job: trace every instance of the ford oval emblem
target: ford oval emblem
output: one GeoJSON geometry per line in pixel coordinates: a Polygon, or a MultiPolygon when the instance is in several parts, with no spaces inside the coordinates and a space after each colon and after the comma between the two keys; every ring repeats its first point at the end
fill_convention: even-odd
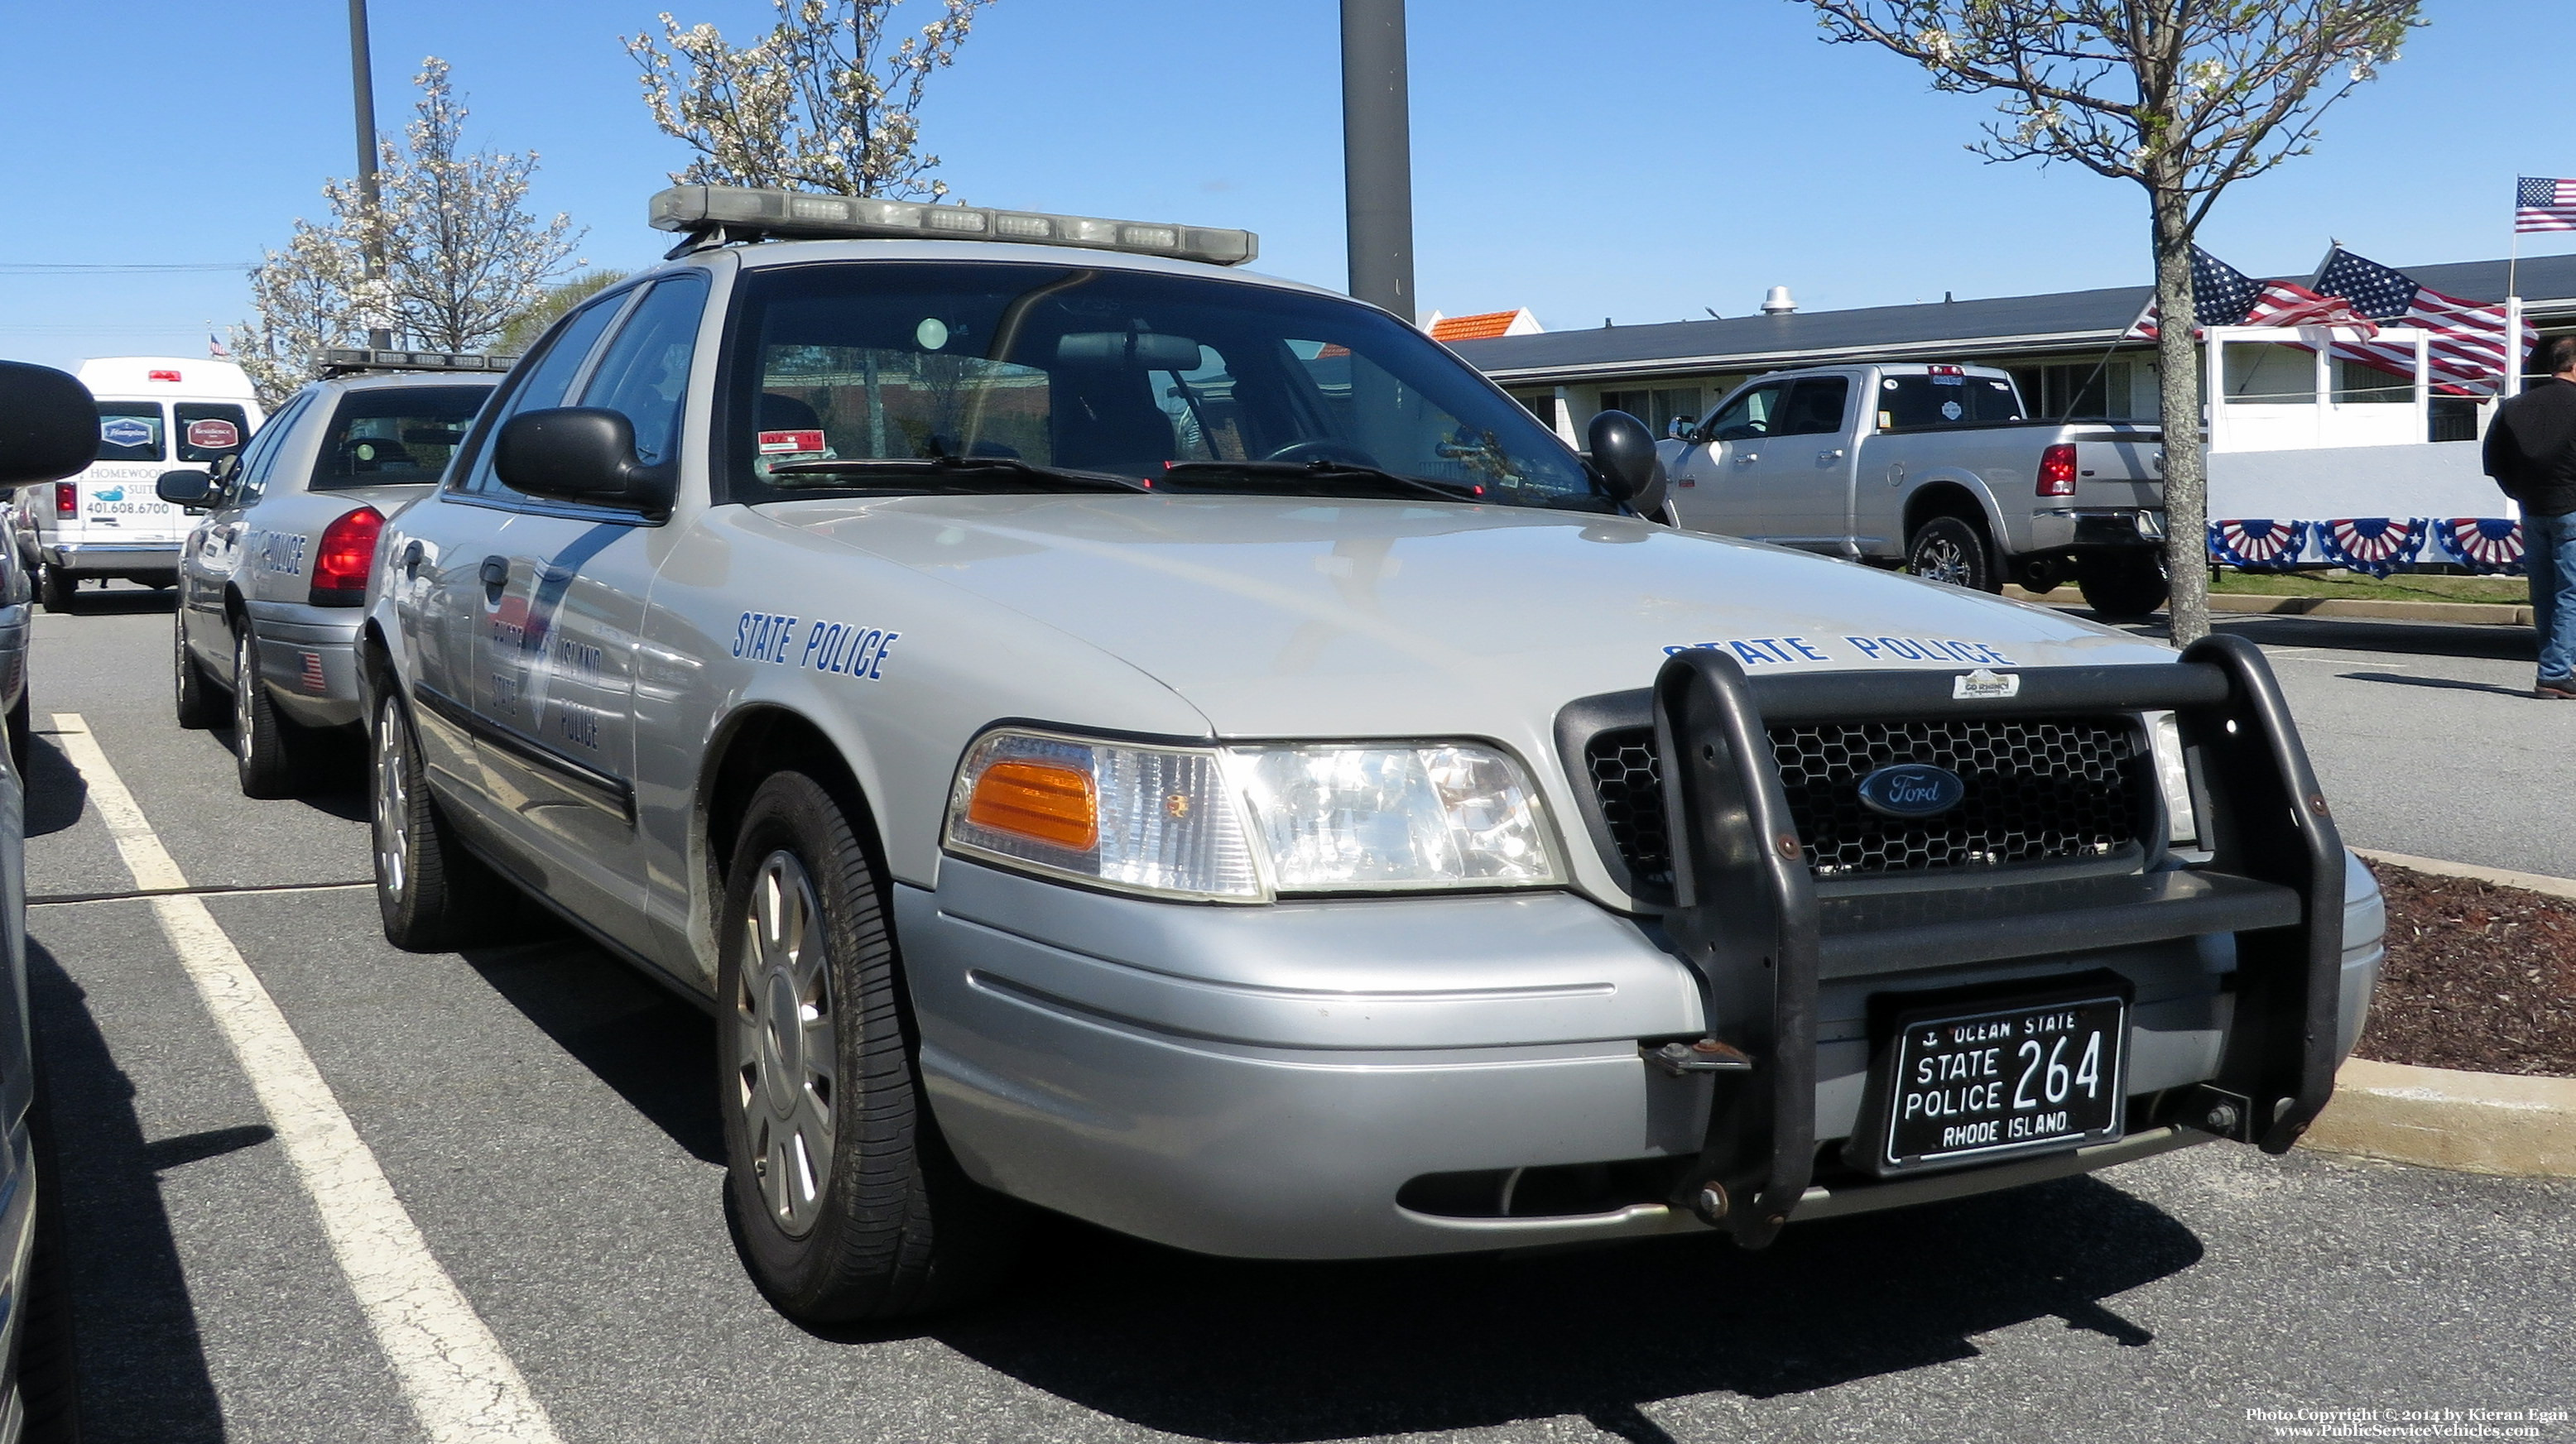
{"type": "Polygon", "coordinates": [[[1958,774],[1938,766],[1906,762],[1880,768],[1864,776],[1858,784],[1858,795],[1866,807],[1885,816],[1910,819],[1926,818],[1942,814],[1957,806],[1964,799],[1965,783],[1958,774]]]}

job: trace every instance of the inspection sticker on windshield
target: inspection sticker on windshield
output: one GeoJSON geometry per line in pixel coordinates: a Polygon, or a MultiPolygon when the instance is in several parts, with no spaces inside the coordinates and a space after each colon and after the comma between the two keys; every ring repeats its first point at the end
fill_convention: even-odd
{"type": "Polygon", "coordinates": [[[2000,673],[1981,668],[1955,677],[1952,693],[1954,700],[1996,700],[2016,697],[2022,680],[2017,673],[2000,673]]]}
{"type": "Polygon", "coordinates": [[[826,449],[822,430],[777,430],[758,432],[758,451],[762,454],[788,454],[821,452],[826,449]]]}

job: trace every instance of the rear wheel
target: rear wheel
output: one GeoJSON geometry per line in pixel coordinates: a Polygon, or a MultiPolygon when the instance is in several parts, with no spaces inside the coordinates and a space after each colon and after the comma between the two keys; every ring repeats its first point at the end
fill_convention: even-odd
{"type": "Polygon", "coordinates": [[[39,584],[40,600],[44,610],[50,613],[63,613],[71,610],[74,593],[77,583],[75,578],[56,567],[48,565],[42,569],[39,584]]]}
{"type": "Polygon", "coordinates": [[[257,637],[247,617],[236,634],[233,719],[237,773],[241,791],[251,798],[277,798],[295,795],[301,784],[304,758],[310,744],[300,728],[279,714],[259,673],[257,637]]]}
{"type": "Polygon", "coordinates": [[[719,923],[719,1086],[729,1165],[729,1195],[747,1265],[766,1294],[788,1317],[811,1323],[895,1318],[961,1302],[996,1285],[1014,1252],[1021,1220],[1016,1206],[970,1182],[949,1155],[928,1112],[909,1046],[893,948],[872,866],[842,808],[815,779],[789,771],[764,781],[745,812],[719,923]]]}
{"type": "Polygon", "coordinates": [[[202,730],[218,726],[226,719],[227,709],[214,684],[188,647],[185,614],[183,610],[174,622],[174,698],[177,724],[183,729],[202,730]]]}
{"type": "Polygon", "coordinates": [[[523,907],[511,887],[455,843],[437,804],[427,789],[417,737],[401,699],[388,678],[377,698],[369,729],[371,826],[374,880],[384,934],[397,947],[416,952],[445,952],[496,932],[504,921],[519,918],[523,907]]]}
{"type": "Polygon", "coordinates": [[[2151,615],[2169,599],[2169,584],[2164,556],[2160,550],[2139,549],[2094,554],[2083,557],[2078,568],[2078,586],[2088,606],[2103,618],[2113,620],[2139,620],[2151,615]]]}
{"type": "Polygon", "coordinates": [[[1954,516],[1936,516],[1921,524],[1908,543],[1906,570],[1922,578],[1977,591],[1994,592],[1999,590],[1998,574],[1982,528],[1954,516]]]}

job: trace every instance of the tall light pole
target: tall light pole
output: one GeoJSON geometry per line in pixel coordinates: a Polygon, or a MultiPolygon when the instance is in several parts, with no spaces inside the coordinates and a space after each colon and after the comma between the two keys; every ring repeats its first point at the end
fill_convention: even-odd
{"type": "MultiPolygon", "coordinates": [[[[368,228],[362,238],[361,254],[364,276],[372,283],[384,273],[380,216],[377,145],[368,22],[366,0],[349,0],[350,38],[358,161],[357,182],[368,228]]],[[[391,332],[380,325],[369,328],[368,345],[378,349],[391,348],[391,332]]]]}
{"type": "Polygon", "coordinates": [[[1405,0],[1341,0],[1346,202],[1350,294],[1411,321],[1416,317],[1405,0]]]}

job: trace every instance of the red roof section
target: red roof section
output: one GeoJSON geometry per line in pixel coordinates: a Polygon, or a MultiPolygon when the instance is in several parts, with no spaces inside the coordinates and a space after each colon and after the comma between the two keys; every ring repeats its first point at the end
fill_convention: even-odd
{"type": "Polygon", "coordinates": [[[1431,329],[1432,338],[1444,342],[1502,337],[1520,313],[1517,309],[1481,314],[1442,318],[1434,322],[1431,329]]]}

